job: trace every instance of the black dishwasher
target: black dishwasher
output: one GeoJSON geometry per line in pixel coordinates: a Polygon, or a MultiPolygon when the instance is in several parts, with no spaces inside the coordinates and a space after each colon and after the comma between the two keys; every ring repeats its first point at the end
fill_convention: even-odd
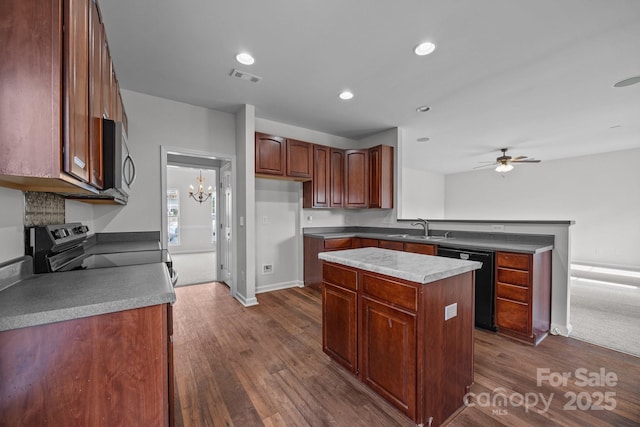
{"type": "Polygon", "coordinates": [[[494,253],[474,250],[446,248],[439,246],[437,252],[438,256],[483,262],[482,268],[475,271],[475,326],[493,331],[496,331],[494,319],[494,253]]]}

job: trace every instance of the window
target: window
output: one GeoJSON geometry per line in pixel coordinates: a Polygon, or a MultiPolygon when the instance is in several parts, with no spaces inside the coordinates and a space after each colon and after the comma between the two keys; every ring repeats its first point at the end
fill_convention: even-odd
{"type": "Polygon", "coordinates": [[[168,235],[168,241],[169,245],[180,245],[180,222],[179,218],[180,206],[179,193],[177,189],[167,189],[167,213],[168,235]]]}

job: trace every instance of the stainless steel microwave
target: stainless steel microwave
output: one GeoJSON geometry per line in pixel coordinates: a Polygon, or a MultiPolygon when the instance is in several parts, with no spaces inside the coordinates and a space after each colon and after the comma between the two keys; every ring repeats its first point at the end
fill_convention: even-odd
{"type": "Polygon", "coordinates": [[[136,174],[135,162],[131,156],[127,144],[127,135],[122,123],[104,118],[103,121],[103,145],[104,189],[100,194],[109,196],[126,203],[132,185],[135,180],[136,174]]]}

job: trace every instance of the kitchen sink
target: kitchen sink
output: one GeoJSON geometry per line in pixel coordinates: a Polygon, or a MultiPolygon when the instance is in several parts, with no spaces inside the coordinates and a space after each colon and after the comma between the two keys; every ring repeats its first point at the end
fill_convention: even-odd
{"type": "Polygon", "coordinates": [[[439,236],[423,236],[419,235],[401,234],[394,234],[392,235],[388,235],[388,237],[399,238],[405,238],[414,240],[418,240],[437,241],[448,239],[453,239],[449,237],[439,236]]]}

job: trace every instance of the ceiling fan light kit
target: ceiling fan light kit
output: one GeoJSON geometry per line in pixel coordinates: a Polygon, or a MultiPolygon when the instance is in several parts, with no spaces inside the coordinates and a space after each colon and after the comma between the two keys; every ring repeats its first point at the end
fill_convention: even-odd
{"type": "Polygon", "coordinates": [[[508,172],[512,170],[513,169],[513,165],[506,163],[505,163],[497,166],[495,169],[496,172],[501,173],[508,172]]]}
{"type": "Polygon", "coordinates": [[[495,162],[481,162],[484,163],[488,163],[488,164],[476,167],[475,169],[496,165],[495,171],[499,173],[505,173],[511,171],[514,167],[511,163],[540,163],[542,160],[538,160],[525,156],[521,156],[513,157],[506,154],[507,148],[500,149],[502,155],[496,158],[495,162]]]}

